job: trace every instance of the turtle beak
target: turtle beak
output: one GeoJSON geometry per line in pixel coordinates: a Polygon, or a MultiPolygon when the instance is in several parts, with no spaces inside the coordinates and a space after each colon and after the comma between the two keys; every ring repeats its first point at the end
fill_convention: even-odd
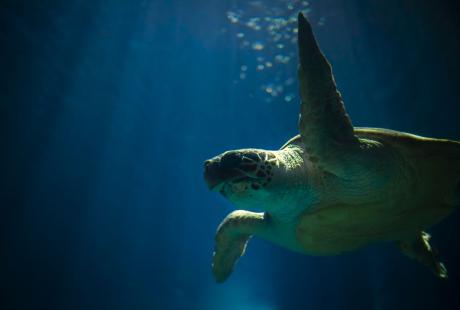
{"type": "Polygon", "coordinates": [[[220,167],[220,158],[217,157],[209,160],[206,160],[204,164],[204,177],[209,189],[212,190],[216,188],[222,181],[223,178],[220,167]]]}
{"type": "Polygon", "coordinates": [[[241,152],[231,151],[205,161],[204,166],[204,177],[207,184],[210,190],[214,191],[218,191],[221,186],[226,182],[231,181],[236,181],[240,179],[245,179],[250,176],[246,173],[244,165],[242,165],[244,156],[241,152]]]}

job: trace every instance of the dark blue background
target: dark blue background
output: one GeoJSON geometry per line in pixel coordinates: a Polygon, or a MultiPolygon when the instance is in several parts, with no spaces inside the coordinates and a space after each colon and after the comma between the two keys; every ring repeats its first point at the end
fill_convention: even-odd
{"type": "MultiPolygon", "coordinates": [[[[451,274],[448,281],[437,280],[429,271],[401,255],[393,244],[376,245],[338,257],[309,257],[293,253],[254,238],[231,278],[220,286],[213,282],[210,265],[215,227],[232,208],[222,197],[208,191],[202,179],[202,161],[225,150],[244,147],[277,148],[296,133],[297,99],[289,103],[278,100],[267,103],[259,96],[247,97],[251,90],[260,88],[261,81],[254,77],[241,84],[233,84],[242,56],[230,31],[225,13],[235,1],[176,0],[126,1],[22,1],[4,0],[0,2],[0,234],[0,309],[385,309],[458,309],[460,305],[460,248],[457,240],[460,217],[458,212],[430,231],[451,274]]],[[[333,65],[336,79],[355,125],[391,128],[429,136],[460,139],[459,60],[460,46],[458,8],[449,1],[421,0],[325,0],[312,1],[310,18],[315,25],[322,15],[327,17],[324,27],[314,27],[322,48],[333,65]]]]}

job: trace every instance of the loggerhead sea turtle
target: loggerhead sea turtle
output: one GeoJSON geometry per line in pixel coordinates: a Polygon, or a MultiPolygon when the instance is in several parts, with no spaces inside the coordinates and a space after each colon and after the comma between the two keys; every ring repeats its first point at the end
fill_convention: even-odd
{"type": "Polygon", "coordinates": [[[205,162],[204,177],[211,190],[219,192],[240,209],[229,214],[218,227],[212,265],[214,276],[217,282],[223,282],[230,275],[237,260],[243,255],[247,243],[252,234],[294,251],[312,255],[334,255],[353,250],[376,241],[395,241],[403,253],[425,264],[439,277],[447,278],[447,270],[437,258],[436,252],[429,244],[429,236],[424,230],[438,222],[460,205],[460,142],[429,138],[385,129],[371,128],[354,128],[345,110],[341,96],[336,87],[330,65],[318,47],[309,23],[303,14],[298,13],[298,40],[300,64],[298,72],[301,102],[299,126],[300,134],[289,140],[280,150],[244,149],[228,151],[205,162]]]}

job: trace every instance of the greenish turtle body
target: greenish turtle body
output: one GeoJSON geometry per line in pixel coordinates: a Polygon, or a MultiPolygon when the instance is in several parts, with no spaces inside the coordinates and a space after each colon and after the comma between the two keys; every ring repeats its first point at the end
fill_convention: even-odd
{"type": "Polygon", "coordinates": [[[354,128],[345,110],[340,94],[337,90],[330,65],[318,47],[309,23],[303,15],[299,14],[298,42],[300,63],[299,72],[301,103],[299,126],[300,134],[287,142],[280,150],[274,151],[247,149],[228,151],[205,162],[205,178],[210,188],[219,192],[240,209],[229,214],[219,226],[216,235],[216,244],[213,259],[213,272],[216,280],[221,283],[230,275],[236,262],[242,256],[250,236],[258,236],[294,251],[311,255],[335,255],[379,241],[395,241],[404,253],[426,265],[439,277],[446,278],[448,273],[429,243],[429,236],[424,230],[440,221],[460,205],[460,142],[435,139],[379,128],[354,128]]]}

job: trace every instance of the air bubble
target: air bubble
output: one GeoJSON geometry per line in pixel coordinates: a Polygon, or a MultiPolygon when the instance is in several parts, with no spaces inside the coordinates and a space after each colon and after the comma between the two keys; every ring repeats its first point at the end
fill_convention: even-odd
{"type": "Polygon", "coordinates": [[[240,67],[241,71],[247,71],[248,67],[245,65],[243,65],[240,67]]]}
{"type": "Polygon", "coordinates": [[[264,49],[264,44],[260,42],[255,42],[252,44],[252,48],[255,50],[260,50],[264,49]]]}
{"type": "Polygon", "coordinates": [[[257,65],[256,69],[257,71],[261,71],[265,69],[263,68],[265,68],[263,64],[258,64],[260,65],[257,65]]]}
{"type": "Polygon", "coordinates": [[[243,38],[245,36],[244,33],[240,33],[242,32],[238,33],[237,36],[236,34],[237,38],[243,38]]]}
{"type": "Polygon", "coordinates": [[[289,94],[285,96],[284,99],[286,102],[291,102],[294,98],[295,97],[291,94],[289,94]]]}

